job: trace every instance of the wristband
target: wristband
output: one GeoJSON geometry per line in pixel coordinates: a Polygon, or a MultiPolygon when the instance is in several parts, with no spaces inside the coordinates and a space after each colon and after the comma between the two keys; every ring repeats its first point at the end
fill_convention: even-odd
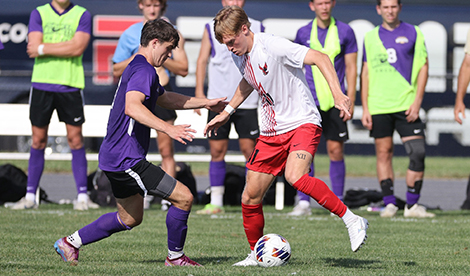
{"type": "Polygon", "coordinates": [[[44,44],[40,44],[38,47],[37,52],[38,50],[38,55],[41,56],[45,55],[44,54],[44,50],[43,52],[44,46],[44,44]]]}
{"type": "Polygon", "coordinates": [[[235,109],[231,106],[228,104],[227,104],[224,110],[225,111],[231,115],[234,113],[235,113],[235,109]]]}

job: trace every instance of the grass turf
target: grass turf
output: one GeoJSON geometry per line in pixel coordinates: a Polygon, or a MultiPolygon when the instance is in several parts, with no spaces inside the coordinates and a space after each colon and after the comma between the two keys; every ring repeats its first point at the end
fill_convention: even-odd
{"type": "MultiPolygon", "coordinates": [[[[396,218],[383,219],[376,213],[359,210],[354,212],[367,218],[370,224],[366,245],[356,253],[351,252],[347,231],[341,219],[332,216],[324,209],[314,209],[311,216],[291,217],[286,215],[290,208],[277,212],[273,206],[264,206],[266,222],[265,233],[278,233],[287,238],[292,248],[292,257],[286,266],[270,268],[252,267],[233,267],[232,264],[245,258],[249,251],[242,224],[241,207],[227,207],[224,214],[210,216],[191,214],[188,224],[189,228],[185,249],[186,254],[205,266],[201,268],[175,267],[164,267],[164,260],[167,253],[165,220],[166,214],[156,205],[145,213],[143,223],[130,231],[117,233],[104,240],[82,247],[78,266],[74,267],[64,263],[54,251],[53,244],[57,239],[69,234],[91,222],[106,212],[115,212],[113,208],[104,208],[82,212],[72,210],[72,205],[43,204],[36,210],[17,211],[0,208],[0,275],[195,275],[396,275],[470,275],[468,260],[470,256],[468,234],[468,226],[470,222],[470,211],[436,211],[437,216],[433,219],[405,219],[401,210],[396,218]]],[[[203,207],[194,205],[194,211],[203,207]]]]}
{"type": "MultiPolygon", "coordinates": [[[[470,157],[434,157],[426,157],[425,178],[468,178],[469,172],[468,164],[470,163],[470,157]]],[[[349,155],[345,157],[346,171],[346,177],[376,177],[376,160],[375,156],[369,156],[349,155]]],[[[71,161],[64,161],[46,160],[44,173],[71,173],[71,161]]],[[[327,176],[329,173],[329,160],[327,155],[316,154],[315,157],[315,170],[316,176],[327,176]]],[[[396,177],[405,177],[409,161],[408,157],[400,156],[393,157],[393,164],[396,177]]],[[[208,175],[209,162],[187,162],[191,167],[193,174],[198,175],[208,175]]],[[[11,163],[27,172],[28,164],[28,160],[0,160],[0,165],[11,163]]],[[[97,161],[88,161],[88,168],[89,174],[98,167],[97,161]]],[[[236,164],[244,166],[243,162],[236,164]]]]}

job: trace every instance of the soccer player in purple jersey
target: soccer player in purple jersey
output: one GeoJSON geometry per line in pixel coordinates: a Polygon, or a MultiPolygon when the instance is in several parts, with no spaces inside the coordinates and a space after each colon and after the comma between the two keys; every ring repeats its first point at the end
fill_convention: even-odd
{"type": "Polygon", "coordinates": [[[142,30],[141,43],[138,53],[123,72],[110,112],[106,135],[100,149],[99,158],[99,166],[109,178],[117,204],[118,211],[105,214],[90,224],[68,236],[57,240],[54,246],[64,261],[77,265],[80,247],[100,240],[120,231],[129,230],[139,225],[143,218],[143,198],[147,193],[169,200],[172,204],[168,210],[166,221],[168,233],[168,256],[165,261],[165,266],[201,266],[196,262],[190,259],[183,252],[187,231],[187,222],[193,200],[192,194],[186,186],[164,172],[161,168],[150,163],[145,158],[148,152],[150,137],[150,128],[161,131],[183,144],[193,139],[195,130],[191,129],[189,124],[181,125],[172,125],[156,117],[153,112],[156,104],[171,109],[185,109],[206,108],[215,112],[223,111],[225,98],[211,99],[200,99],[171,92],[166,92],[160,84],[154,67],[160,67],[171,54],[172,50],[178,45],[179,39],[178,33],[173,26],[162,19],[146,22],[142,30]]]}
{"type": "Polygon", "coordinates": [[[53,0],[48,4],[40,6],[31,12],[29,26],[27,52],[30,58],[35,59],[32,77],[32,86],[30,94],[30,119],[32,126],[32,141],[28,166],[27,194],[11,208],[14,209],[22,209],[37,208],[36,194],[43,171],[45,161],[44,156],[48,138],[48,128],[53,111],[56,110],[60,121],[66,123],[67,139],[72,155],[72,169],[76,185],[78,196],[74,204],[74,210],[86,210],[90,208],[98,208],[99,206],[90,201],[87,194],[87,163],[82,132],[82,125],[85,121],[83,109],[84,102],[82,91],[85,84],[82,56],[89,43],[91,30],[91,14],[82,7],[73,4],[68,0],[53,0]]]}
{"type": "MultiPolygon", "coordinates": [[[[294,42],[322,52],[327,54],[333,62],[340,82],[342,91],[350,98],[351,102],[355,103],[356,93],[357,63],[357,45],[355,35],[350,26],[332,17],[332,11],[336,3],[336,0],[310,0],[309,7],[315,14],[315,19],[305,26],[301,27],[298,31],[294,42]],[[347,93],[345,86],[345,77],[347,82],[347,93]]],[[[352,117],[346,116],[344,112],[337,109],[329,103],[329,97],[325,96],[329,88],[322,85],[324,78],[312,70],[319,70],[311,66],[305,66],[305,75],[316,104],[322,118],[323,135],[326,139],[327,152],[330,160],[330,167],[329,172],[332,190],[338,198],[343,199],[345,179],[344,142],[348,140],[348,131],[346,122],[352,117]]],[[[310,197],[298,190],[297,194],[299,200],[293,211],[289,215],[297,216],[310,214],[310,197]]],[[[314,167],[313,162],[309,175],[314,177],[314,167]]],[[[350,112],[352,116],[354,110],[352,105],[350,112]]]]}
{"type": "Polygon", "coordinates": [[[374,138],[377,158],[377,175],[382,190],[385,207],[380,213],[380,217],[392,217],[396,215],[398,208],[394,192],[394,175],[392,163],[393,151],[393,131],[397,129],[410,160],[406,176],[407,193],[404,217],[434,217],[435,214],[427,212],[425,207],[418,204],[424,176],[425,158],[424,124],[419,117],[419,112],[423,98],[428,75],[428,66],[427,53],[423,36],[419,28],[399,20],[402,5],[400,0],[378,0],[376,8],[378,14],[382,16],[383,23],[365,35],[363,64],[361,78],[361,96],[363,108],[362,124],[370,131],[370,136],[374,138]]]}
{"type": "MultiPolygon", "coordinates": [[[[141,30],[146,21],[162,18],[170,22],[164,15],[168,5],[166,0],[137,0],[138,7],[143,16],[143,22],[139,22],[132,25],[123,32],[120,38],[113,57],[113,73],[114,77],[119,78],[130,61],[132,61],[139,47],[140,37],[141,30]]],[[[188,73],[188,60],[184,47],[185,41],[180,32],[180,39],[178,47],[173,50],[171,58],[167,59],[163,66],[156,68],[162,86],[168,91],[172,91],[169,72],[185,77],[188,73]]],[[[162,158],[161,165],[165,172],[171,176],[176,178],[176,163],[174,157],[174,145],[173,140],[169,136],[162,132],[157,132],[157,136],[156,140],[159,152],[162,158]]],[[[157,117],[169,123],[173,124],[177,118],[177,113],[173,110],[165,109],[157,105],[155,112],[157,117]]],[[[150,205],[153,200],[153,196],[149,195],[144,200],[146,210],[150,205]]],[[[162,200],[162,209],[166,210],[169,204],[167,200],[162,200]]]]}

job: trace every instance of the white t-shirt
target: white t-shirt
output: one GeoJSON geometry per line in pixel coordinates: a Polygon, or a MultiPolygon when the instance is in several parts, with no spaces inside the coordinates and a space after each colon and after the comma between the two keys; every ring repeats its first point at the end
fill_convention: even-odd
{"type": "Polygon", "coordinates": [[[311,123],[321,126],[321,118],[314,101],[303,72],[303,62],[309,48],[292,42],[284,38],[262,33],[254,34],[254,40],[253,47],[249,53],[240,57],[232,54],[233,60],[248,83],[257,91],[260,98],[259,104],[261,117],[260,127],[261,135],[268,136],[273,136],[285,133],[307,123],[311,123]]]}
{"type": "MultiPolygon", "coordinates": [[[[231,54],[226,45],[219,43],[215,37],[214,28],[214,21],[206,24],[206,29],[209,33],[209,37],[211,44],[211,55],[208,68],[208,85],[207,98],[211,99],[223,97],[227,96],[227,101],[230,101],[234,94],[242,77],[239,72],[232,59],[231,54]]],[[[256,93],[252,93],[239,107],[239,109],[256,109],[258,105],[258,96],[256,93]]],[[[255,33],[265,31],[260,21],[249,18],[251,25],[250,29],[255,33]]]]}

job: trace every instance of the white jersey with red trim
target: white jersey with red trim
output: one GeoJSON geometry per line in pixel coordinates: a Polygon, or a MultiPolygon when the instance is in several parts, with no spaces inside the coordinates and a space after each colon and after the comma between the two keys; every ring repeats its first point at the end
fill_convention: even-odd
{"type": "Polygon", "coordinates": [[[321,118],[314,101],[303,72],[303,62],[309,48],[292,42],[284,38],[262,33],[254,34],[254,42],[251,51],[245,55],[241,56],[232,55],[236,65],[247,82],[257,91],[260,98],[259,104],[261,117],[260,128],[262,136],[273,136],[285,133],[307,123],[311,123],[321,126],[321,118]]]}

